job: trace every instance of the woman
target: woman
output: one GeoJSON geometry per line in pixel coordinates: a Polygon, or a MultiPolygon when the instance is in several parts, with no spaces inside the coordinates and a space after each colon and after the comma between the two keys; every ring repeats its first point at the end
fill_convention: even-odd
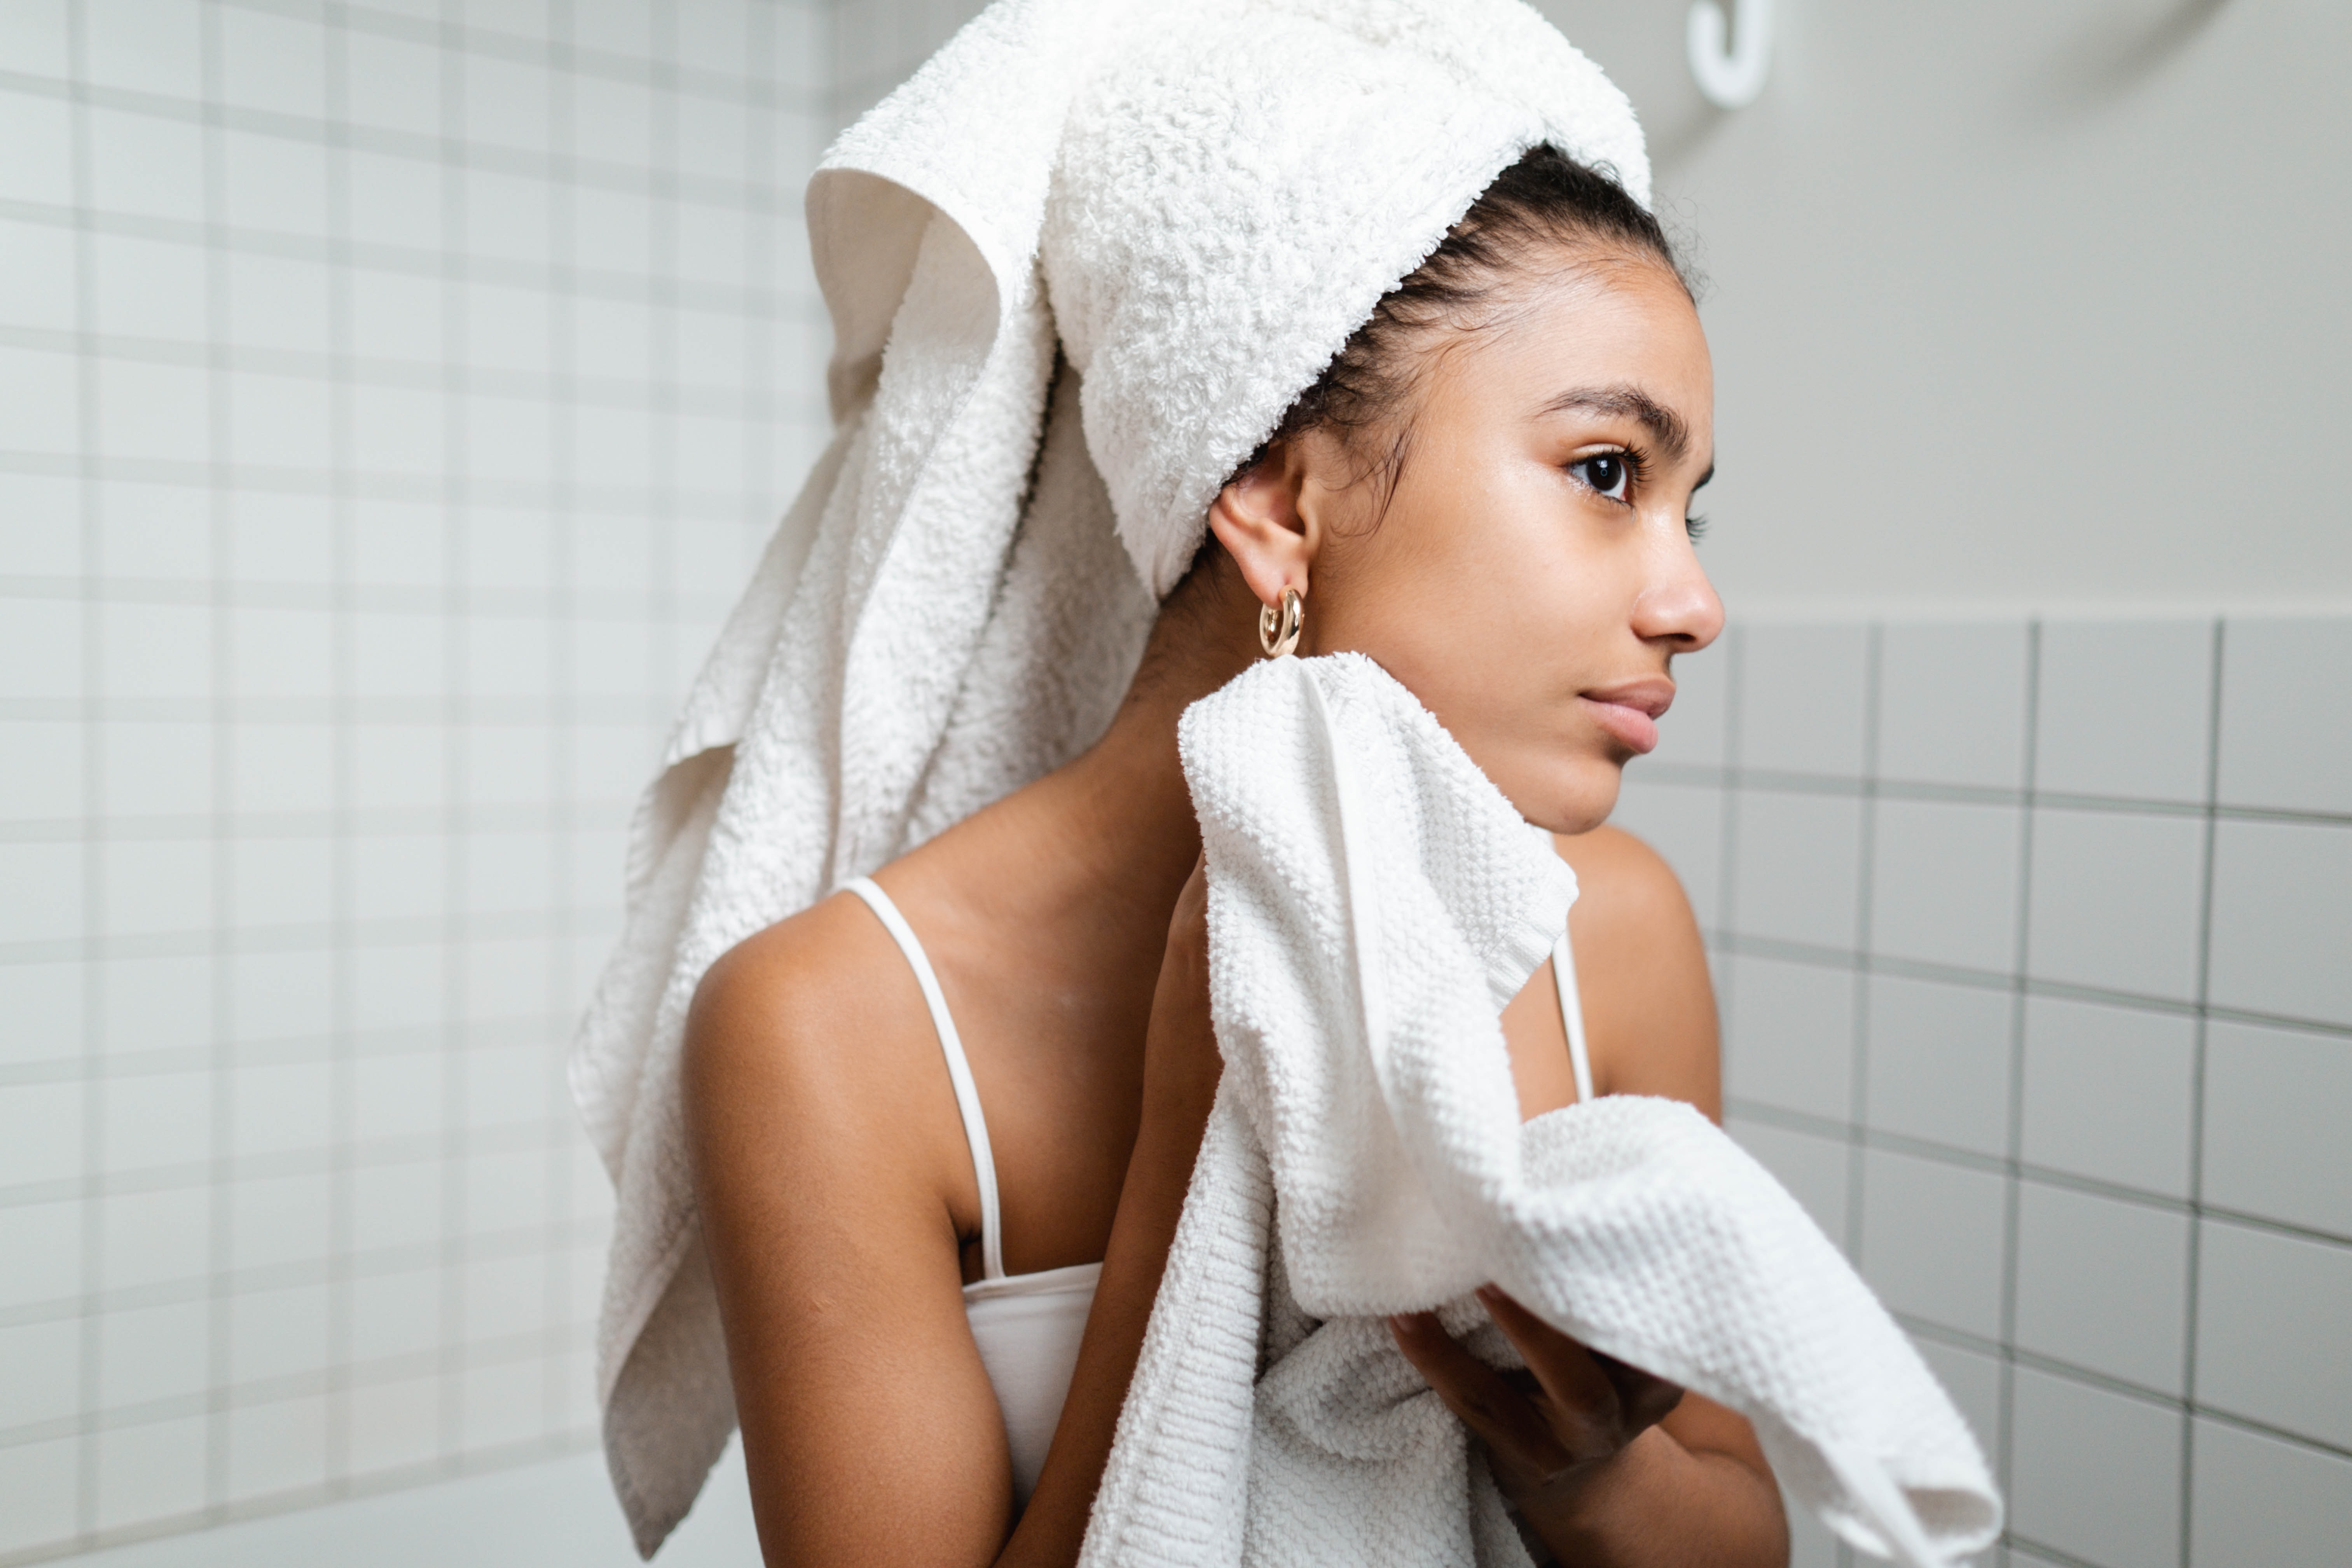
{"type": "MultiPolygon", "coordinates": [[[[1604,827],[1625,761],[1650,749],[1672,694],[1671,659],[1713,640],[1722,611],[1692,552],[1688,500],[1711,472],[1711,365],[1691,297],[1656,222],[1609,177],[1540,146],[1498,178],[1422,267],[1394,289],[1210,509],[1211,541],[1161,609],[1124,706],[1092,749],[842,892],[738,945],[704,977],[686,1028],[688,1142],[765,1553],[772,1563],[1067,1563],[1076,1557],[1220,1069],[1208,1015],[1199,840],[1174,744],[1177,716],[1260,656],[1260,614],[1301,607],[1298,654],[1366,653],[1424,702],[1528,819],[1553,832],[1584,889],[1570,926],[1582,997],[1542,970],[1503,1016],[1525,1117],[1573,1102],[1580,1077],[1562,1009],[1581,1007],[1593,1092],[1669,1095],[1719,1112],[1713,1006],[1695,922],[1671,873],[1638,841],[1604,827]]],[[[1777,1491],[1748,1424],[1725,1408],[1600,1358],[1497,1296],[1487,1304],[1533,1374],[1511,1380],[1475,1361],[1425,1316],[1392,1324],[1400,1349],[1486,1445],[1496,1479],[1541,1547],[1568,1564],[1778,1564],[1788,1551],[1777,1491]]]]}

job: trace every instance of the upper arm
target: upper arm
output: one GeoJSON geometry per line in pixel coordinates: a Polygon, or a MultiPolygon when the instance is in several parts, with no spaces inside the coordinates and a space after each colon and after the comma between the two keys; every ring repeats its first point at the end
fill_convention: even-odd
{"type": "Polygon", "coordinates": [[[716,1287],[763,1553],[772,1563],[990,1563],[1002,1547],[1010,1514],[1010,1475],[999,1411],[963,1314],[957,1238],[943,1195],[933,1131],[946,1085],[934,1044],[926,1061],[887,970],[859,964],[861,932],[820,908],[759,936],[722,959],[697,992],[685,1042],[686,1115],[700,1220],[716,1287]]]}
{"type": "Polygon", "coordinates": [[[1555,842],[1579,876],[1580,896],[1571,911],[1570,928],[1597,1093],[1656,1095],[1688,1101],[1716,1121],[1721,1119],[1721,1081],[1717,1020],[1705,948],[1687,898],[1671,868],[1647,845],[1623,831],[1606,827],[1555,842]]]}

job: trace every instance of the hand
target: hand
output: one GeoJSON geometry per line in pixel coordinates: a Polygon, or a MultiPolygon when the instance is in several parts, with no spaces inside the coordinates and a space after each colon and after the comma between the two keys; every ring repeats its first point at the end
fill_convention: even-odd
{"type": "Polygon", "coordinates": [[[1434,1313],[1402,1314],[1389,1321],[1399,1348],[1465,1426],[1485,1442],[1497,1485],[1549,1542],[1566,1538],[1568,1517],[1587,1482],[1681,1402],[1682,1388],[1591,1349],[1538,1319],[1491,1284],[1477,1292],[1489,1315],[1528,1363],[1526,1372],[1507,1372],[1486,1366],[1445,1332],[1434,1313]]]}

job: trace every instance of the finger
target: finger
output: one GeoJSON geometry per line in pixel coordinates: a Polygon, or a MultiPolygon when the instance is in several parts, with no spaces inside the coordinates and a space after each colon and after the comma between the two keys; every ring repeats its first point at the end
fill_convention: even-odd
{"type": "Polygon", "coordinates": [[[1616,1390],[1624,1425],[1624,1436],[1627,1441],[1672,1413],[1684,1396],[1683,1387],[1597,1351],[1590,1351],[1590,1355],[1616,1390]]]}
{"type": "Polygon", "coordinates": [[[1486,1442],[1499,1464],[1538,1476],[1558,1470],[1568,1458],[1539,1411],[1496,1370],[1481,1362],[1446,1333],[1433,1312],[1392,1316],[1388,1322],[1401,1351],[1464,1425],[1486,1442]]]}
{"type": "Polygon", "coordinates": [[[1482,1287],[1476,1293],[1499,1329],[1520,1353],[1550,1401],[1562,1412],[1605,1432],[1615,1426],[1622,1415],[1617,1390],[1581,1342],[1540,1320],[1496,1286],[1482,1287]]]}

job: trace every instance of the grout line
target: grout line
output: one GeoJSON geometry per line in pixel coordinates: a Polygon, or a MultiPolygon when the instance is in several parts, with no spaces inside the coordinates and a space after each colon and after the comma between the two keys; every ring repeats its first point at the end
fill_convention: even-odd
{"type": "Polygon", "coordinates": [[[1868,960],[1874,933],[1874,881],[1877,815],[1875,784],[1882,722],[1884,627],[1874,622],[1864,633],[1861,795],[1858,811],[1853,929],[1857,962],[1852,979],[1852,1023],[1848,1037],[1847,1181],[1843,1230],[1846,1255],[1859,1272],[1864,1266],[1865,1156],[1864,1132],[1870,1122],[1868,1108],[1872,992],[1868,960]]]}
{"type": "Polygon", "coordinates": [[[2038,618],[2028,623],[2021,744],[2021,808],[2012,962],[2009,1082],[2005,1131],[2001,1300],[1995,1471],[2001,1495],[2006,1499],[2014,1491],[2016,1319],[2024,1163],[2022,1145],[2026,1066],[2026,1029],[2032,930],[2032,857],[2039,770],[2038,739],[2043,645],[2042,623],[2038,618]]]}
{"type": "MultiPolygon", "coordinates": [[[[2192,1042],[2188,1208],[2190,1218],[2187,1235],[2182,1338],[2182,1386],[2187,1409],[2195,1410],[2201,1285],[2201,1247],[2204,1226],[2203,1185],[2205,1108],[2210,1002],[2213,900],[2223,682],[2226,651],[2226,622],[2219,617],[2212,623],[2207,721],[2206,809],[2200,848],[2197,971],[2192,1042]]],[[[2189,1568],[2194,1520],[2195,1422],[2184,1413],[2180,1436],[2179,1568],[2189,1568]]]]}

